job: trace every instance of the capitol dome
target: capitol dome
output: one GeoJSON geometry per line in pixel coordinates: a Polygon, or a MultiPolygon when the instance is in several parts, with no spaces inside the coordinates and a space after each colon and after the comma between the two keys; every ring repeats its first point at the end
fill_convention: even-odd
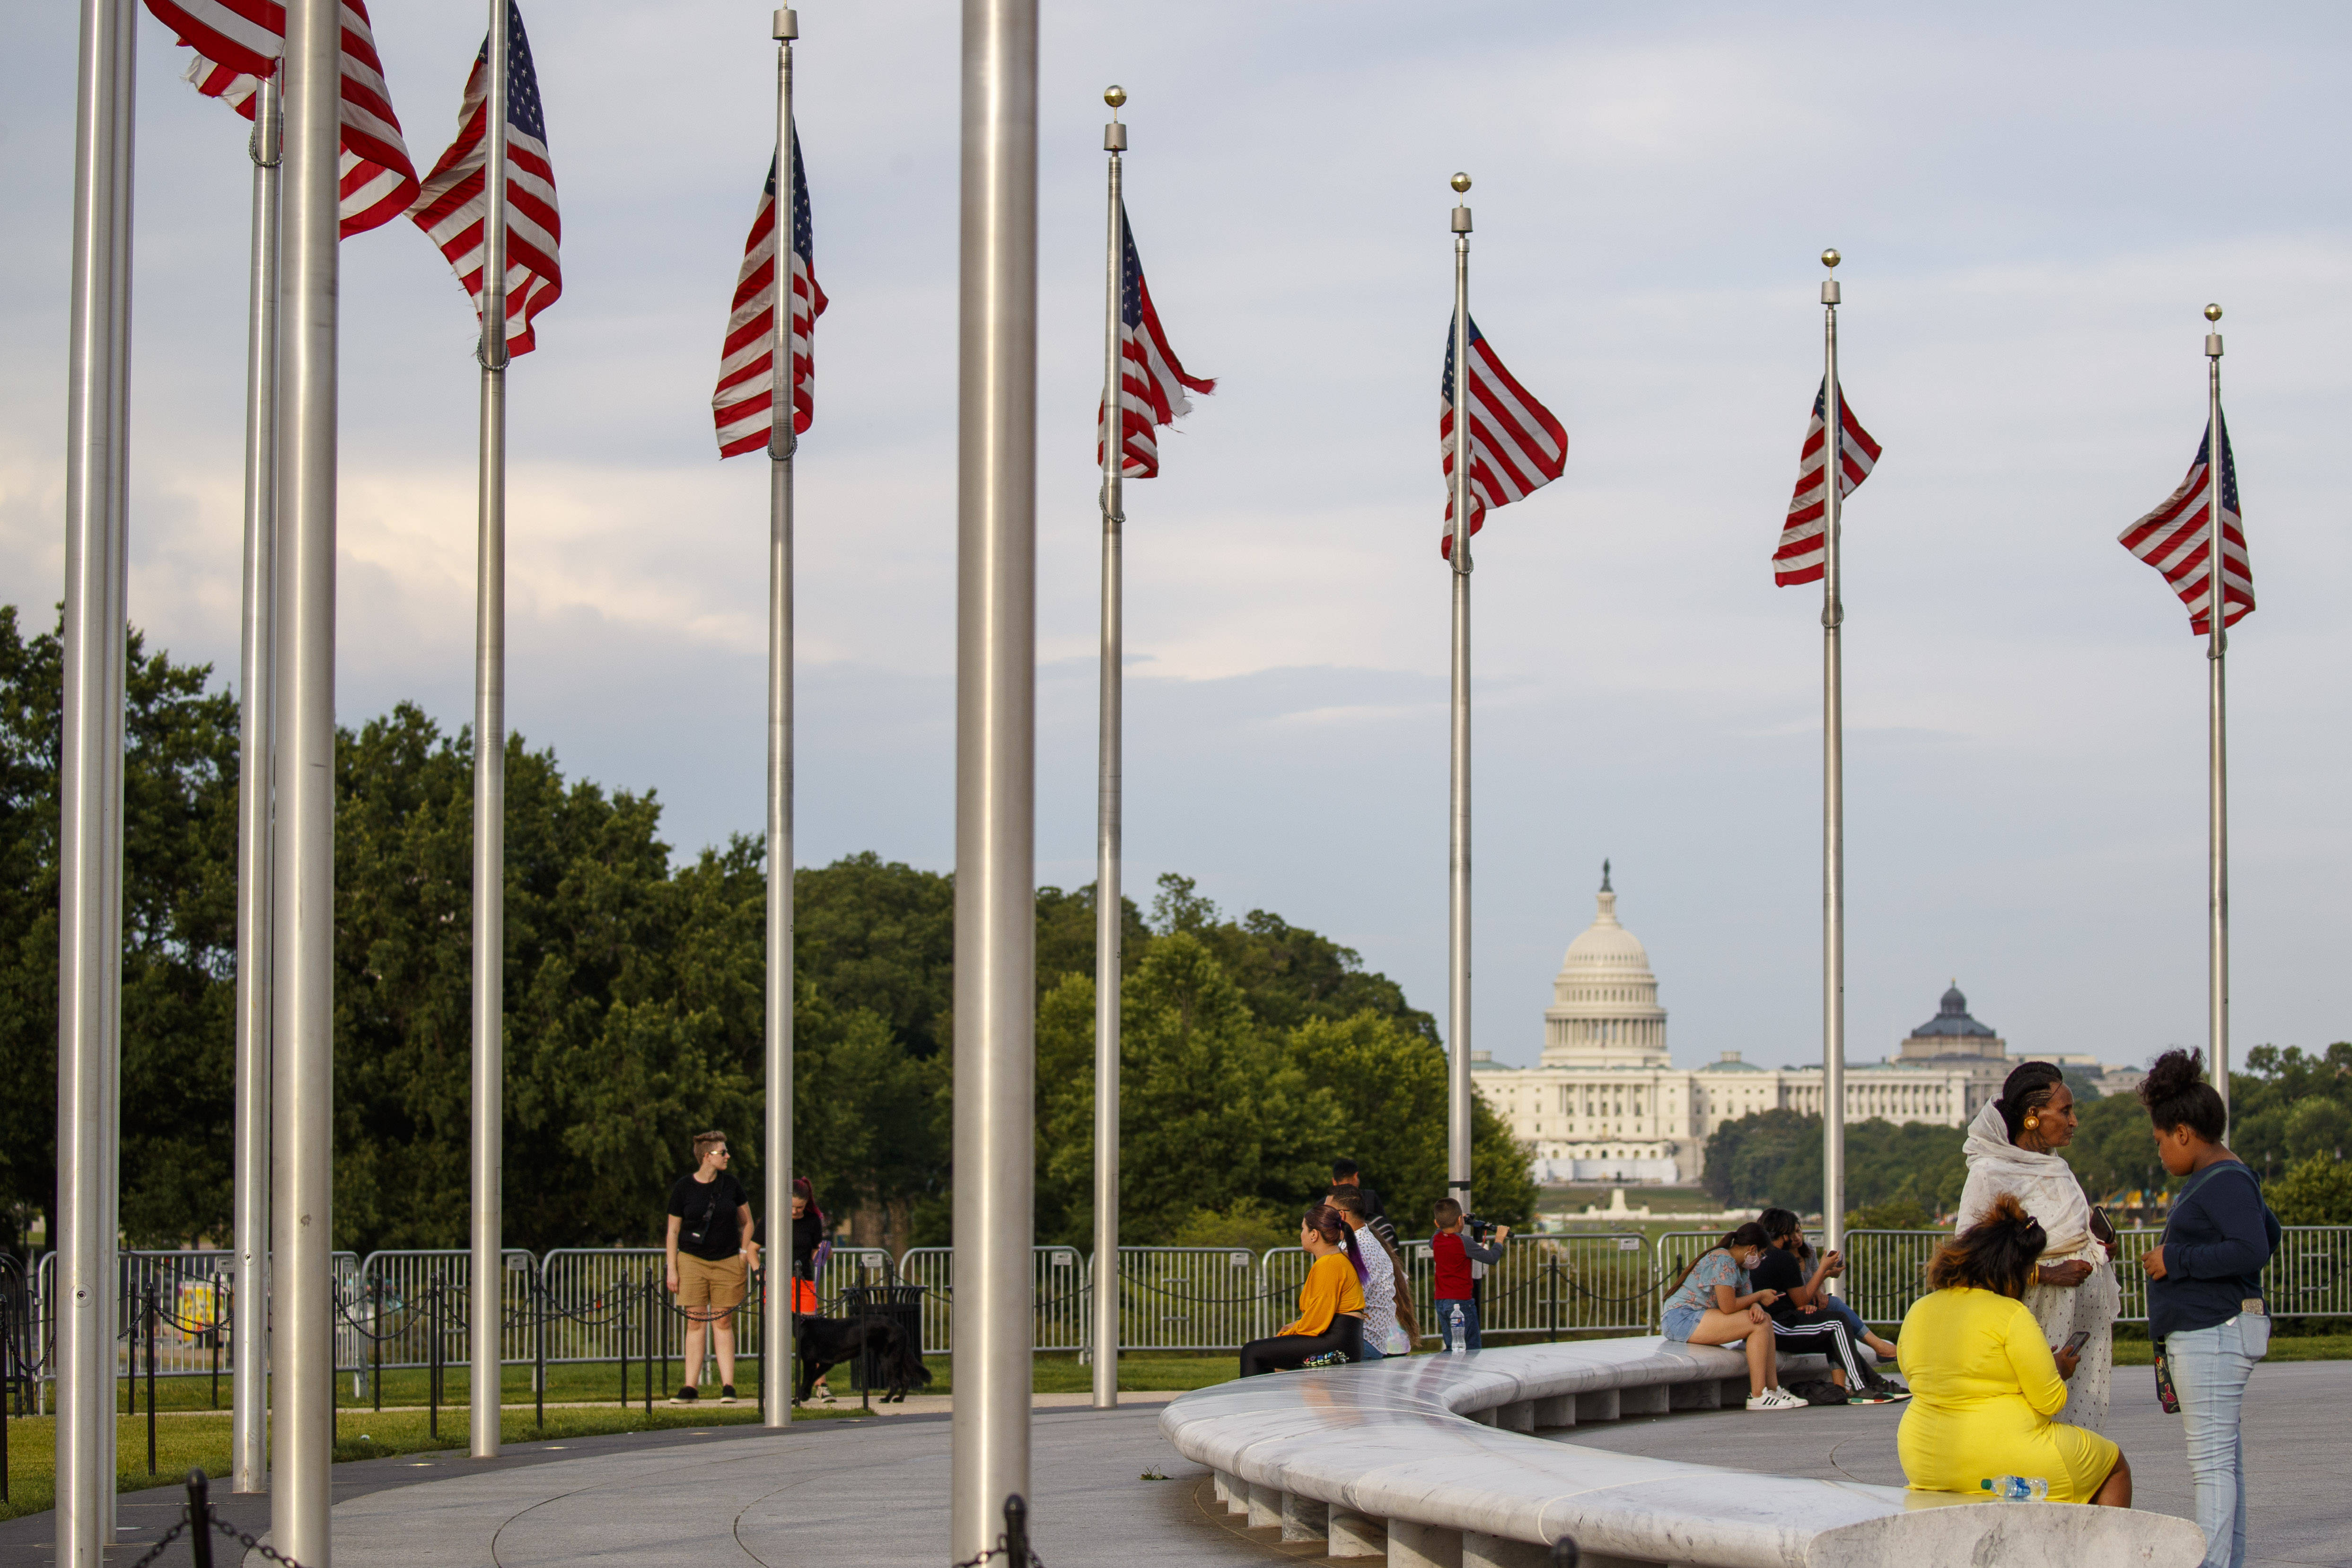
{"type": "Polygon", "coordinates": [[[1600,1066],[1665,1066],[1668,1061],[1664,1009],[1657,1003],[1658,987],[1643,944],[1618,919],[1606,861],[1593,923],[1570,944],[1554,982],[1555,1002],[1546,1012],[1545,1065],[1600,1066]]]}

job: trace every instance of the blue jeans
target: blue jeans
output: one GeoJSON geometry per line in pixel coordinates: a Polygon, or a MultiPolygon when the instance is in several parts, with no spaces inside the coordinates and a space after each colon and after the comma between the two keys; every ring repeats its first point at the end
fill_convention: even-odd
{"type": "Polygon", "coordinates": [[[1482,1347],[1478,1302],[1474,1299],[1441,1300],[1434,1301],[1442,1348],[1449,1351],[1453,1349],[1452,1333],[1452,1313],[1457,1306],[1462,1310],[1465,1320],[1465,1336],[1467,1351],[1477,1351],[1482,1347]]]}
{"type": "Polygon", "coordinates": [[[2271,1326],[2269,1317],[2242,1314],[2210,1328],[2167,1335],[2162,1346],[2181,1407],[2189,1467],[2195,1485],[2195,1518],[2208,1541],[2203,1568],[2242,1568],[2245,1558],[2245,1489],[2240,1422],[2243,1394],[2253,1366],[2266,1353],[2271,1326]]]}

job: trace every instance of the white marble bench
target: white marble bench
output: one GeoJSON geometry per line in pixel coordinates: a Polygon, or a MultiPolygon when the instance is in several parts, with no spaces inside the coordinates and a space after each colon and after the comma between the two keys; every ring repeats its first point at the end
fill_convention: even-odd
{"type": "MultiPolygon", "coordinates": [[[[1384,1557],[1390,1568],[1533,1568],[1563,1534],[1579,1543],[1584,1568],[2195,1568],[2204,1554],[2202,1534],[2189,1522],[2154,1513],[2059,1504],[1943,1506],[1897,1488],[1784,1478],[1601,1450],[1522,1435],[1628,1415],[1733,1406],[1746,1399],[1745,1358],[1738,1351],[1676,1344],[1654,1337],[1511,1347],[1276,1375],[1204,1388],[1174,1400],[1160,1416],[1160,1428],[1183,1457],[1213,1469],[1228,1508],[1297,1542],[1325,1538],[1331,1557],[1384,1557]]],[[[1784,1358],[1785,1375],[1801,1372],[1810,1358],[1784,1358]]]]}

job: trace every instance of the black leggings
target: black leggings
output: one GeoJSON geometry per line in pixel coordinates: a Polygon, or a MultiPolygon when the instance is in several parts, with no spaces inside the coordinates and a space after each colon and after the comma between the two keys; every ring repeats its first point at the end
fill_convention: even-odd
{"type": "Polygon", "coordinates": [[[1243,1347],[1239,1357],[1240,1376],[1244,1378],[1285,1369],[1297,1369],[1314,1357],[1337,1351],[1349,1364],[1361,1360],[1361,1320],[1354,1315],[1337,1314],[1325,1333],[1318,1335],[1277,1335],[1251,1342],[1243,1347]]]}

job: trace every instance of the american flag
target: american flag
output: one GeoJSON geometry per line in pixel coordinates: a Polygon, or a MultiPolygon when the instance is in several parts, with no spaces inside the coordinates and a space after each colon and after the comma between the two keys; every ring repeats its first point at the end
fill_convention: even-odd
{"type": "MultiPolygon", "coordinates": [[[[2210,423],[2184,481],[2164,503],[2124,529],[2118,539],[2134,555],[2160,571],[2189,612],[2195,634],[2210,633],[2210,512],[2208,477],[2212,430],[2210,423]]],[[[2221,423],[2221,511],[2222,523],[2224,626],[2232,625],[2255,608],[2231,450],[2224,420],[2221,423]]]]}
{"type": "MultiPolygon", "coordinates": [[[[1801,469],[1773,559],[1775,585],[1789,586],[1821,580],[1826,573],[1826,377],[1814,404],[1801,455],[1801,469]]],[[[1871,473],[1883,450],[1859,423],[1841,389],[1840,499],[1851,494],[1871,473]]]]}
{"type": "MultiPolygon", "coordinates": [[[[1478,329],[1473,318],[1468,326],[1474,412],[1470,420],[1469,534],[1479,531],[1486,507],[1511,504],[1561,476],[1569,444],[1563,425],[1515,380],[1478,329]]],[[[1448,481],[1447,522],[1453,519],[1452,482],[1454,460],[1454,333],[1449,323],[1441,393],[1440,432],[1443,470],[1448,481]]],[[[1450,527],[1441,539],[1441,554],[1449,559],[1453,538],[1450,527]]]]}
{"type": "MultiPolygon", "coordinates": [[[[743,254],[723,346],[721,371],[713,399],[714,418],[721,458],[768,448],[772,428],[775,284],[775,162],[773,159],[743,254]]],[[[796,126],[792,131],[794,159],[791,325],[793,431],[804,434],[813,423],[813,327],[830,303],[813,274],[813,219],[796,126]]]]}
{"type": "MultiPolygon", "coordinates": [[[[1192,410],[1186,390],[1205,394],[1214,392],[1215,381],[1190,376],[1169,344],[1150,296],[1121,200],[1119,217],[1122,244],[1121,281],[1121,475],[1129,478],[1152,478],[1160,472],[1155,431],[1192,410]]],[[[1098,402],[1097,464],[1102,463],[1107,416],[1098,402]]]]}
{"type": "MultiPolygon", "coordinates": [[[[416,195],[418,181],[390,99],[363,0],[341,0],[341,234],[344,238],[380,226],[404,212],[416,195]]],[[[285,9],[281,0],[147,0],[148,7],[194,54],[184,76],[202,94],[220,99],[251,120],[259,79],[275,74],[284,48],[285,9]]]]}
{"type": "MultiPolygon", "coordinates": [[[[535,349],[532,318],[561,297],[560,216],[539,89],[520,9],[509,2],[507,125],[506,324],[509,353],[517,356],[535,349]]],[[[450,263],[480,317],[483,306],[485,267],[488,37],[466,81],[458,133],[424,181],[410,214],[450,263]]]]}

